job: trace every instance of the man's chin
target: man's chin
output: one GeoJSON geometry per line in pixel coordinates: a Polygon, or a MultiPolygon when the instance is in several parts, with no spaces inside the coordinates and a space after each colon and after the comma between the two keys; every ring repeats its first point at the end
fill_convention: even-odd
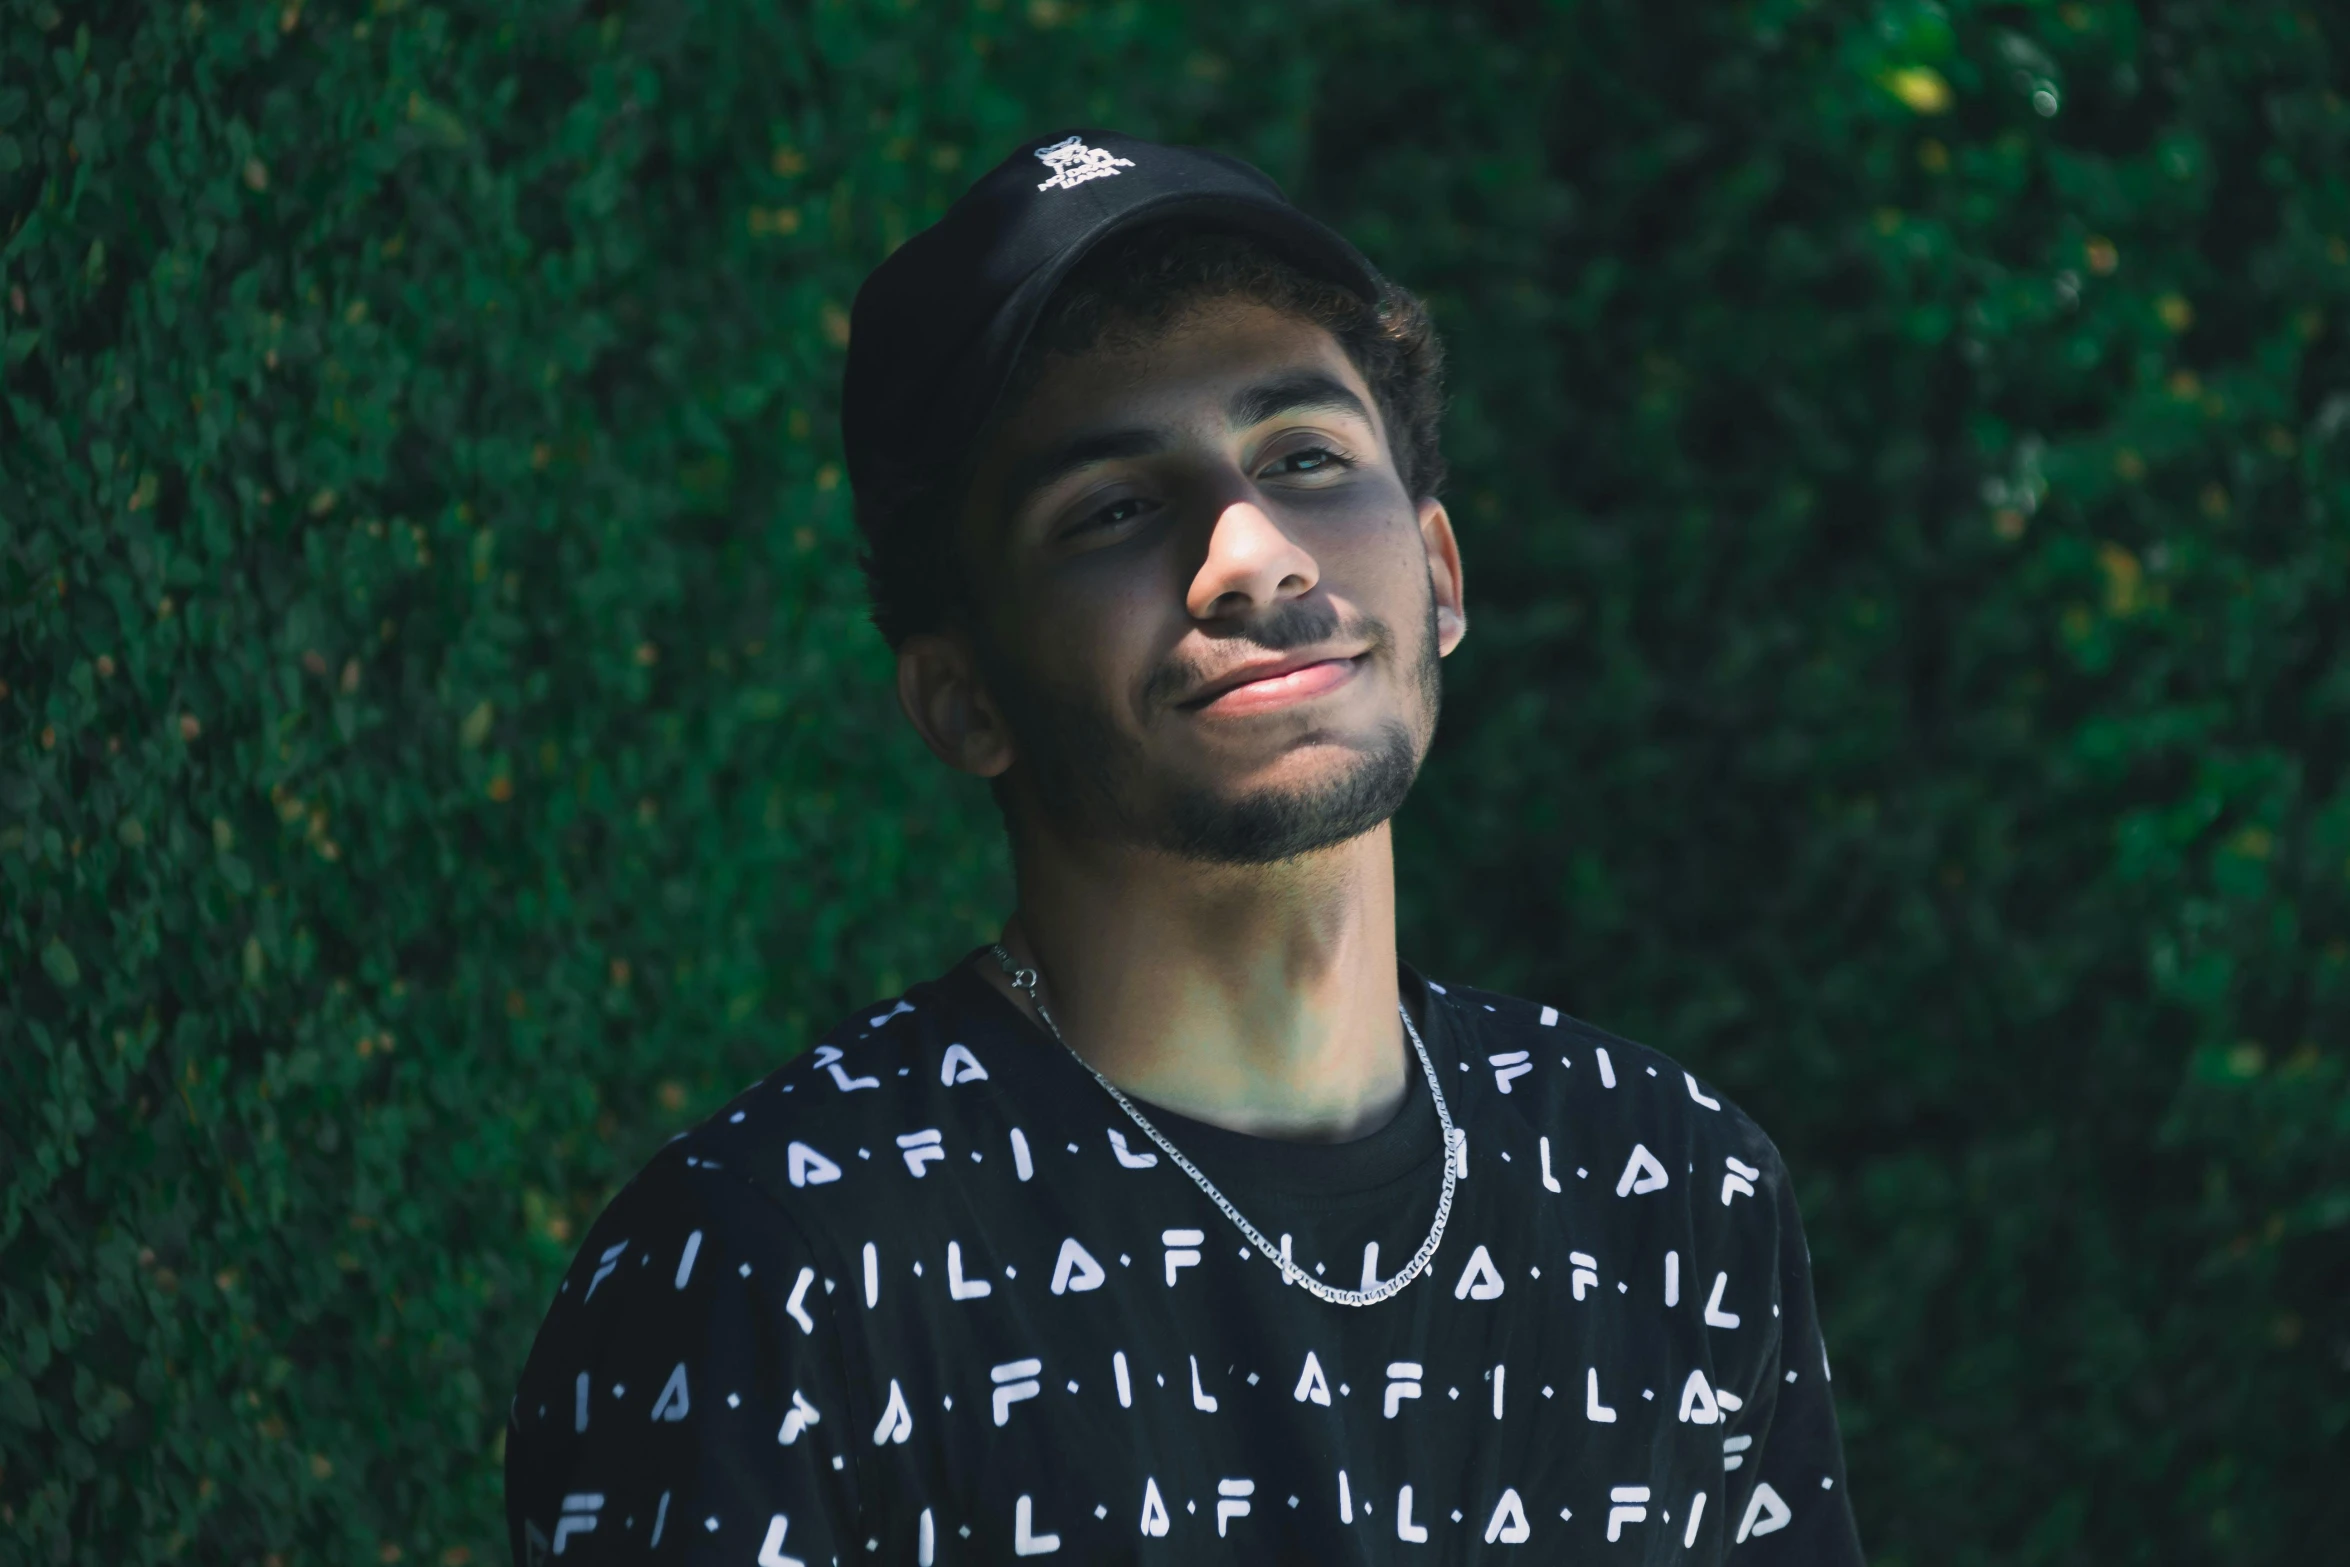
{"type": "Polygon", "coordinates": [[[1182,858],[1227,865],[1271,864],[1327,849],[1362,835],[1390,819],[1408,794],[1420,761],[1410,735],[1399,725],[1383,731],[1366,745],[1345,747],[1327,763],[1292,755],[1285,770],[1305,772],[1304,777],[1257,783],[1244,788],[1204,786],[1177,791],[1162,801],[1147,832],[1153,846],[1182,858]]]}

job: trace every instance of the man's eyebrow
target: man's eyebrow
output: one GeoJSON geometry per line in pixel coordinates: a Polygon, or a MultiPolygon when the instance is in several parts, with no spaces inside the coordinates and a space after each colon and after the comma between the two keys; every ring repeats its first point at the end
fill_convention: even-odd
{"type": "Polygon", "coordinates": [[[1323,371],[1300,371],[1264,381],[1235,393],[1226,404],[1227,419],[1234,428],[1249,428],[1284,414],[1312,411],[1342,412],[1371,423],[1371,416],[1361,400],[1341,382],[1323,371]]]}
{"type": "Polygon", "coordinates": [[[1165,431],[1129,427],[1080,435],[1020,463],[1008,474],[1003,491],[1005,512],[1015,512],[1038,492],[1056,483],[1070,473],[1094,463],[1155,454],[1166,449],[1172,442],[1165,431]]]}

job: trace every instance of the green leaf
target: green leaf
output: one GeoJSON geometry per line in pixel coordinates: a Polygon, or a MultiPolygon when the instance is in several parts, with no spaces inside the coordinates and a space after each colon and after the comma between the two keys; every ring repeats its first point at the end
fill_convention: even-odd
{"type": "Polygon", "coordinates": [[[467,750],[477,749],[486,741],[494,724],[495,710],[492,702],[484,699],[465,715],[459,729],[459,740],[461,747],[467,750]]]}

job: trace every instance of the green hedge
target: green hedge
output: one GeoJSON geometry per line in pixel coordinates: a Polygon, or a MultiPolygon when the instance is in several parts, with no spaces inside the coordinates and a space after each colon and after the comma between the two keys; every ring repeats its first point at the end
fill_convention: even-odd
{"type": "Polygon", "coordinates": [[[2350,1418],[2350,457],[2350,17],[2252,0],[2044,5],[1658,0],[1371,5],[1361,0],[797,0],[757,5],[0,5],[0,1560],[496,1563],[503,1404],[554,1277],[600,1202],[654,1147],[844,1010],[936,968],[993,925],[1008,890],[991,809],[903,733],[862,607],[833,419],[846,305],[862,272],[1025,133],[1102,122],[1250,156],[1435,302],[1459,388],[1447,431],[1473,607],[1436,757],[1401,826],[1407,950],[1435,971],[1535,995],[1673,1052],[1732,1089],[1778,1137],[1802,1183],[1865,1537],[1879,1563],[2273,1563],[2350,1534],[2338,1464],[2350,1418]]]}

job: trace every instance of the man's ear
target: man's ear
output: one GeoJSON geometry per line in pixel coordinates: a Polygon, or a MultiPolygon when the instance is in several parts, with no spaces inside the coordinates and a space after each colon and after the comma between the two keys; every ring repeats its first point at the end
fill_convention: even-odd
{"type": "Polygon", "coordinates": [[[967,637],[957,630],[907,636],[898,651],[896,689],[902,711],[931,751],[947,765],[979,777],[996,777],[1010,767],[1015,757],[1010,731],[981,681],[977,661],[967,637]]]}
{"type": "Polygon", "coordinates": [[[1421,499],[1418,509],[1420,531],[1427,557],[1436,607],[1438,650],[1441,655],[1449,655],[1467,633],[1462,570],[1458,545],[1445,506],[1433,497],[1421,499]]]}

